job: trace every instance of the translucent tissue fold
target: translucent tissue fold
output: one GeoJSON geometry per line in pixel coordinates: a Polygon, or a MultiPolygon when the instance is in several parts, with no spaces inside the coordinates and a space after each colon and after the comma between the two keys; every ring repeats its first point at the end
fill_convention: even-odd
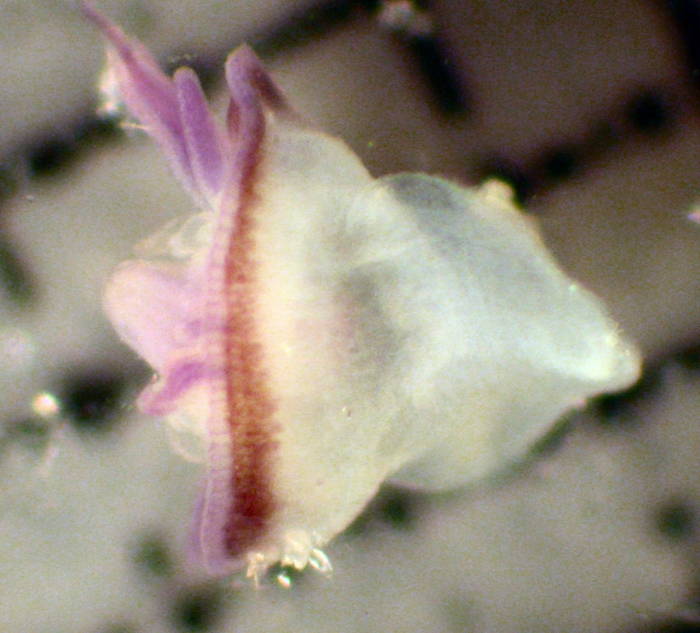
{"type": "Polygon", "coordinates": [[[523,455],[563,413],[596,393],[623,388],[637,380],[640,362],[636,350],[626,342],[597,299],[566,276],[546,250],[532,221],[514,207],[507,188],[495,182],[474,189],[418,173],[374,179],[344,143],[309,126],[292,110],[251,49],[241,46],[225,62],[230,102],[223,123],[214,117],[192,70],[183,67],[168,79],[142,44],[132,40],[87,3],[83,10],[108,40],[108,74],[126,108],[159,145],[199,210],[141,244],[138,259],[121,264],[105,288],[105,310],[122,338],[152,365],[158,377],[138,399],[144,413],[168,418],[181,451],[205,461],[206,483],[196,512],[193,545],[197,559],[214,575],[224,575],[245,567],[255,576],[274,563],[329,568],[320,548],[350,524],[385,480],[429,490],[443,490],[474,482],[523,455]]]}

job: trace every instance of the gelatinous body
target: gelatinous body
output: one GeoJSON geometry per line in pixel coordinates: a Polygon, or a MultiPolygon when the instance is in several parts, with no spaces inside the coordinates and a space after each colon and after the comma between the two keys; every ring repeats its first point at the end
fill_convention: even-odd
{"type": "Polygon", "coordinates": [[[168,418],[181,451],[204,459],[207,481],[196,513],[195,548],[198,557],[213,574],[222,575],[246,566],[255,575],[275,563],[328,568],[319,548],[348,526],[386,480],[428,490],[444,490],[467,484],[498,470],[526,452],[564,412],[599,392],[627,387],[639,376],[639,357],[595,298],[566,276],[546,250],[532,221],[514,207],[506,187],[495,182],[474,189],[418,173],[374,179],[344,143],[307,125],[295,114],[251,50],[241,46],[225,64],[230,102],[223,124],[214,117],[191,70],[181,69],[168,79],[145,49],[86,4],[85,12],[108,38],[110,91],[117,90],[128,111],[158,142],[199,210],[141,244],[137,259],[121,264],[106,287],[105,308],[121,337],[152,365],[158,376],[138,400],[144,413],[168,418]]]}

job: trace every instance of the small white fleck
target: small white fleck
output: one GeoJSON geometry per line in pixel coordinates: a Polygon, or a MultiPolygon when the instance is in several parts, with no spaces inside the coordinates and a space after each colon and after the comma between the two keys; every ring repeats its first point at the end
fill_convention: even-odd
{"type": "Polygon", "coordinates": [[[286,570],[279,573],[276,578],[279,584],[286,589],[290,588],[292,584],[292,580],[288,572],[286,570]]]}
{"type": "Polygon", "coordinates": [[[61,411],[61,404],[58,398],[54,394],[47,392],[40,392],[33,397],[31,407],[33,412],[42,418],[47,419],[55,417],[61,411]]]}
{"type": "Polygon", "coordinates": [[[310,553],[308,562],[311,567],[320,573],[326,576],[330,576],[332,572],[332,566],[326,554],[321,549],[313,548],[310,553]]]}

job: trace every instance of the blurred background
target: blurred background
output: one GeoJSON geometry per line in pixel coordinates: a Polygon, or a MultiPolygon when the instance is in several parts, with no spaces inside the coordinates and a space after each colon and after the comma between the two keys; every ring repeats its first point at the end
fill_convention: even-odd
{"type": "Polygon", "coordinates": [[[104,59],[103,44],[71,0],[0,0],[0,632],[132,633],[181,631],[292,632],[609,632],[700,631],[698,570],[700,530],[700,226],[688,219],[700,197],[700,3],[695,0],[461,0],[406,1],[218,0],[102,0],[97,6],[150,47],[168,70],[186,64],[196,69],[214,100],[223,103],[220,72],[227,53],[245,40],[255,48],[297,109],[330,133],[344,138],[376,176],[401,170],[435,172],[474,185],[492,174],[509,180],[526,209],[538,218],[548,245],[571,274],[604,298],[615,317],[644,350],[644,379],[628,393],[604,397],[564,423],[516,473],[455,494],[430,497],[387,488],[356,523],[325,550],[336,569],[332,577],[276,570],[257,592],[247,583],[215,583],[187,569],[183,551],[201,471],[172,453],[161,421],[140,418],[131,404],[151,373],[115,336],[100,310],[101,287],[115,265],[131,255],[133,244],[192,206],[145,135],[98,115],[97,83],[104,59]]]}

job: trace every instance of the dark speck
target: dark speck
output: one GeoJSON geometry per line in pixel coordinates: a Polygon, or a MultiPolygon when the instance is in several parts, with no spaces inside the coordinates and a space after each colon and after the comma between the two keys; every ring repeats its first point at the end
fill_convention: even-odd
{"type": "Polygon", "coordinates": [[[169,549],[164,539],[155,533],[150,533],[143,536],[135,548],[133,554],[133,559],[139,570],[151,577],[170,577],[173,571],[173,563],[169,549]]]}
{"type": "Polygon", "coordinates": [[[572,177],[577,171],[579,164],[579,160],[576,151],[572,148],[562,147],[552,151],[544,157],[543,164],[544,169],[548,177],[553,180],[560,181],[572,177]]]}
{"type": "Polygon", "coordinates": [[[421,501],[419,495],[397,487],[386,486],[382,488],[375,498],[360,515],[346,530],[344,535],[354,537],[363,536],[378,528],[391,528],[399,530],[411,529],[416,522],[421,501]]]}
{"type": "Polygon", "coordinates": [[[637,95],[631,99],[627,106],[626,111],[628,119],[637,130],[644,133],[654,133],[662,131],[670,123],[670,118],[668,109],[664,95],[660,92],[656,91],[646,91],[637,95]]]}
{"type": "Polygon", "coordinates": [[[692,344],[684,347],[676,352],[673,356],[684,369],[691,372],[700,372],[700,344],[692,344]]]}
{"type": "Polygon", "coordinates": [[[687,501],[682,499],[673,499],[668,502],[657,510],[655,519],[656,527],[663,536],[675,541],[682,540],[690,536],[694,529],[695,518],[693,509],[687,501]]]}
{"type": "Polygon", "coordinates": [[[468,111],[468,99],[464,89],[460,84],[454,68],[450,63],[449,59],[443,50],[442,44],[435,38],[431,36],[418,36],[409,39],[409,46],[437,103],[445,114],[450,115],[464,114],[468,111]]]}
{"type": "Polygon", "coordinates": [[[411,494],[403,490],[388,490],[379,497],[377,510],[380,519],[394,528],[403,530],[411,528],[416,519],[416,503],[411,494]]]}
{"type": "Polygon", "coordinates": [[[190,589],[181,594],[174,605],[173,614],[173,620],[178,629],[187,632],[211,631],[221,619],[223,608],[222,596],[219,590],[209,587],[195,589],[190,589]]]}
{"type": "Polygon", "coordinates": [[[89,116],[82,120],[68,133],[43,139],[27,152],[27,160],[30,177],[56,176],[85,150],[117,137],[119,130],[117,122],[112,118],[89,116]]]}
{"type": "Polygon", "coordinates": [[[64,387],[62,400],[65,406],[65,413],[78,430],[90,432],[102,432],[110,429],[115,420],[121,397],[126,382],[122,376],[105,373],[85,371],[71,376],[67,379],[64,387]]]}
{"type": "Polygon", "coordinates": [[[122,136],[123,130],[120,128],[118,120],[113,117],[108,117],[94,116],[84,120],[77,129],[75,135],[76,141],[80,148],[95,146],[110,141],[116,140],[122,136]]]}
{"type": "Polygon", "coordinates": [[[76,150],[75,142],[71,140],[56,138],[46,140],[36,147],[30,154],[28,160],[31,175],[35,177],[40,176],[50,176],[56,174],[70,158],[72,158],[76,150]]]}

